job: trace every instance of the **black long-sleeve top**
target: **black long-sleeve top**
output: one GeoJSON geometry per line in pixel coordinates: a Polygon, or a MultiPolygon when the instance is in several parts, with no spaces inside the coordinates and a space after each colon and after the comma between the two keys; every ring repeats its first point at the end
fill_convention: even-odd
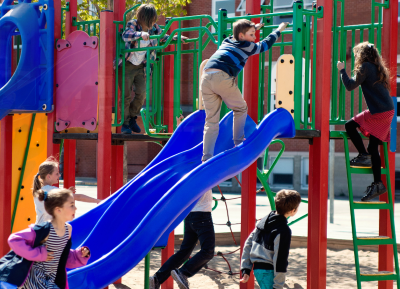
{"type": "Polygon", "coordinates": [[[361,88],[369,110],[370,110],[371,114],[386,112],[394,109],[394,105],[388,90],[381,82],[377,82],[379,79],[378,74],[378,70],[375,64],[368,62],[364,62],[358,74],[351,79],[343,68],[340,72],[342,81],[344,85],[348,91],[354,90],[356,88],[361,85],[361,88]]]}

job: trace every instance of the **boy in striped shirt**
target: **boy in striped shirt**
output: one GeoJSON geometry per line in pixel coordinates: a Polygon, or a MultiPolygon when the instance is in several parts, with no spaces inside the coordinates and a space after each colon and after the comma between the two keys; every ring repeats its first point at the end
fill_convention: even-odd
{"type": "Polygon", "coordinates": [[[235,81],[236,77],[243,68],[246,63],[249,56],[261,53],[271,48],[274,43],[289,23],[281,23],[278,28],[261,41],[257,43],[253,43],[256,39],[255,32],[261,28],[263,24],[255,24],[248,20],[243,19],[233,23],[233,35],[225,39],[219,48],[213,55],[207,63],[202,76],[200,88],[202,93],[203,101],[206,113],[206,121],[204,129],[203,142],[203,154],[202,161],[205,162],[213,156],[215,144],[219,131],[219,122],[222,100],[226,103],[227,107],[233,110],[234,115],[233,126],[233,138],[235,147],[244,141],[244,128],[247,115],[247,105],[235,81]]]}

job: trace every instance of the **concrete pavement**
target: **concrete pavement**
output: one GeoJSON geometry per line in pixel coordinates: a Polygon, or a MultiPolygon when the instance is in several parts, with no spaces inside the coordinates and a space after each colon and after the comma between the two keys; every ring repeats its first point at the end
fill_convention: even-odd
{"type": "MultiPolygon", "coordinates": [[[[328,213],[328,238],[350,240],[352,240],[349,203],[347,199],[335,199],[334,204],[334,224],[329,224],[329,210],[328,213]]],[[[377,236],[379,231],[379,214],[378,210],[356,210],[356,223],[359,236],[377,236]]],[[[234,194],[224,194],[226,199],[235,198],[232,200],[228,200],[227,202],[232,229],[235,233],[240,231],[240,226],[241,212],[241,202],[240,195],[234,194]]],[[[224,232],[229,232],[229,228],[225,225],[228,220],[224,202],[219,202],[218,206],[213,213],[213,220],[215,224],[215,230],[217,233],[224,232]]],[[[257,196],[257,205],[256,216],[258,220],[270,212],[270,206],[267,197],[259,193],[257,196]]],[[[83,183],[87,184],[93,181],[87,180],[79,182],[78,179],[76,188],[77,192],[93,197],[97,196],[97,186],[82,185],[83,183]]],[[[295,224],[291,227],[294,236],[307,236],[307,218],[295,224]]],[[[77,216],[82,215],[96,206],[96,204],[77,202],[77,216]]],[[[400,233],[400,202],[395,204],[395,219],[397,236],[399,239],[400,233]]],[[[295,218],[307,213],[308,208],[307,204],[301,203],[299,211],[295,218]]],[[[183,224],[180,224],[175,231],[176,234],[183,234],[183,224]]],[[[219,199],[221,197],[219,193],[213,193],[214,197],[219,199]]]]}

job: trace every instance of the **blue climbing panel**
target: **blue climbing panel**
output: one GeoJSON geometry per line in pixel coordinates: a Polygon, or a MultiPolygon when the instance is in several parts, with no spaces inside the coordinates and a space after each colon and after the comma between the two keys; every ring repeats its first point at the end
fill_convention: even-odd
{"type": "Polygon", "coordinates": [[[54,9],[53,0],[40,0],[34,3],[29,0],[19,0],[17,5],[13,5],[14,0],[5,0],[0,7],[0,120],[9,113],[36,112],[48,112],[53,110],[53,87],[54,55],[54,9]],[[11,51],[14,47],[12,41],[14,35],[21,35],[22,45],[21,53],[18,65],[13,75],[11,69],[12,56],[11,51]]]}

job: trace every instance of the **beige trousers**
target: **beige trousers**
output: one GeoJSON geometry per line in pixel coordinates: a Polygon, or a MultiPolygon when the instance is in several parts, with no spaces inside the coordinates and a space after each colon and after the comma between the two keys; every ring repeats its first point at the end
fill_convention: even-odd
{"type": "Polygon", "coordinates": [[[205,161],[211,158],[214,154],[215,145],[219,132],[219,124],[222,101],[233,111],[233,140],[235,145],[242,143],[244,136],[244,130],[247,114],[247,105],[238,87],[235,82],[235,78],[230,76],[224,71],[211,73],[203,72],[200,87],[206,114],[206,120],[203,137],[203,154],[202,161],[205,161]]]}

